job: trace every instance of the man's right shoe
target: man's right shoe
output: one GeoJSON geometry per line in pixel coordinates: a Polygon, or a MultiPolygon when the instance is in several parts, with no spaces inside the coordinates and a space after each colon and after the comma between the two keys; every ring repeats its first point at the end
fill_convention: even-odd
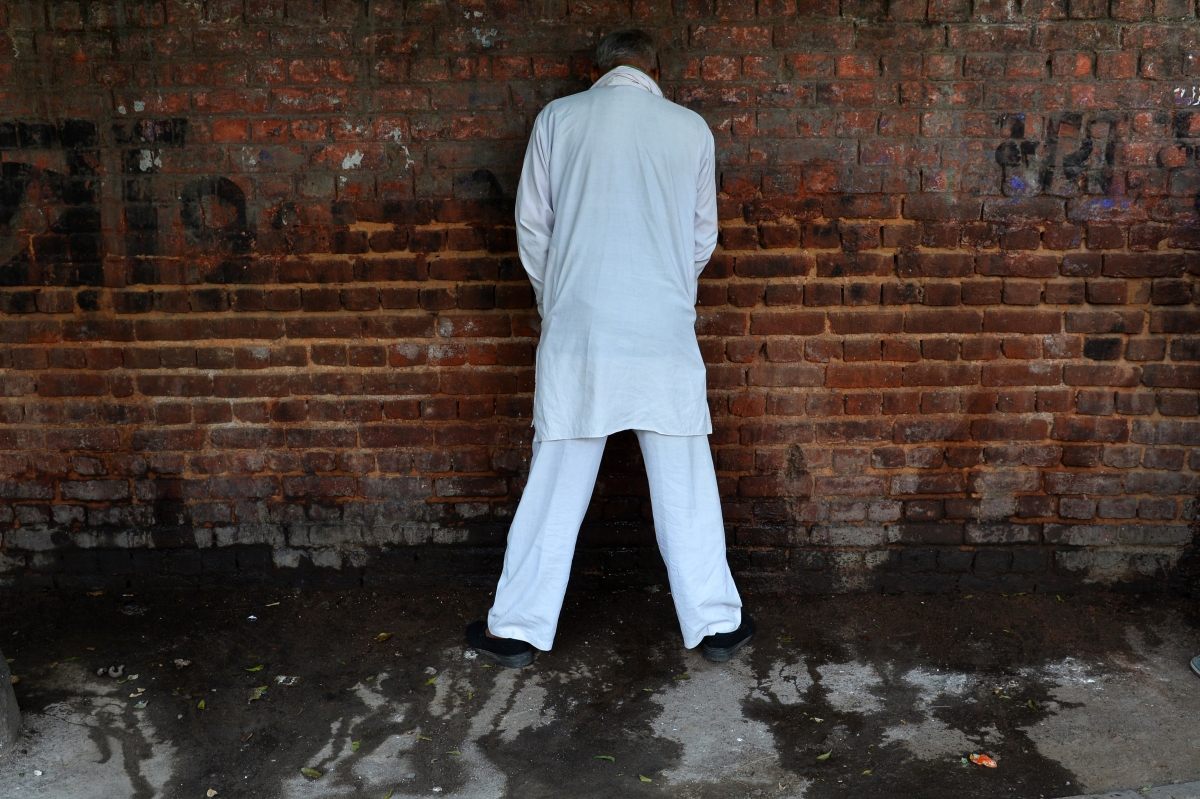
{"type": "Polygon", "coordinates": [[[466,627],[467,642],[473,650],[494,660],[503,666],[516,668],[528,665],[534,661],[535,648],[525,641],[509,638],[496,638],[487,636],[487,623],[483,621],[474,621],[466,627]]]}
{"type": "Polygon", "coordinates": [[[753,638],[756,628],[753,618],[743,612],[741,619],[741,624],[735,631],[710,635],[702,639],[702,654],[705,659],[715,662],[725,662],[731,659],[736,652],[753,638]]]}

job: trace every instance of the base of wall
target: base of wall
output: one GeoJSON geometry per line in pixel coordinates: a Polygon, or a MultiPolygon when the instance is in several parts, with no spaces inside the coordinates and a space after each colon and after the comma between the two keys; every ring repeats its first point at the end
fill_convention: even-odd
{"type": "MultiPolygon", "coordinates": [[[[932,547],[858,550],[846,548],[729,548],[728,557],[740,587],[748,591],[799,594],[881,593],[1073,593],[1112,590],[1142,593],[1170,593],[1200,597],[1200,552],[1188,551],[1168,562],[1161,553],[1042,547],[932,547]]],[[[425,545],[390,548],[360,548],[352,550],[279,550],[263,544],[199,549],[76,549],[37,553],[27,568],[0,575],[0,589],[112,590],[185,589],[253,583],[301,589],[349,589],[494,588],[503,563],[503,546],[425,545]]],[[[573,563],[572,586],[586,588],[667,586],[666,568],[651,542],[600,542],[582,540],[573,563]]]]}

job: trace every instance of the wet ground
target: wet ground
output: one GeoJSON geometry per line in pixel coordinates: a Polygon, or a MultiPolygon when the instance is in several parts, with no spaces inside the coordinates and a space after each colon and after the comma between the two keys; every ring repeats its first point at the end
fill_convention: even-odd
{"type": "Polygon", "coordinates": [[[1056,797],[1127,789],[1161,799],[1200,796],[1200,785],[1142,791],[1146,788],[1200,780],[1200,682],[1186,664],[1200,649],[1196,603],[1122,596],[746,597],[747,607],[759,620],[760,636],[731,663],[716,666],[683,649],[666,589],[571,592],[555,647],[526,669],[505,671],[463,649],[462,628],[490,604],[485,592],[397,593],[215,590],[153,594],[29,594],[0,596],[0,647],[11,661],[26,731],[14,754],[0,760],[3,796],[120,799],[163,797],[331,797],[521,797],[806,797],[1056,797]],[[998,764],[992,769],[968,761],[971,754],[989,754],[998,764]]]}

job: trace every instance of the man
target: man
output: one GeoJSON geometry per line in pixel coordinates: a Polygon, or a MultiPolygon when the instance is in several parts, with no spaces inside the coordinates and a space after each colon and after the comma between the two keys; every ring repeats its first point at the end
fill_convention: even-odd
{"type": "Polygon", "coordinates": [[[618,30],[604,37],[597,48],[590,90],[551,102],[535,120],[517,193],[516,223],[519,250],[543,320],[536,360],[533,457],[528,481],[509,533],[503,571],[488,619],[467,627],[469,645],[508,667],[532,663],[535,649],[551,649],[568,580],[577,533],[589,503],[607,435],[629,429],[636,431],[647,469],[657,540],[666,566],[686,648],[700,645],[709,660],[726,661],[754,635],[754,621],[744,613],[726,561],[720,502],[707,434],[711,433],[703,363],[694,332],[697,279],[716,245],[717,224],[713,137],[702,117],[661,97],[654,40],[641,30],[618,30]]]}

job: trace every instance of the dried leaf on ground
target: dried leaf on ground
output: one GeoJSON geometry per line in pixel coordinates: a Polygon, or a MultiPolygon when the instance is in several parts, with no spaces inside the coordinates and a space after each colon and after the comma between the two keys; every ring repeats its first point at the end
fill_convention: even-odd
{"type": "Polygon", "coordinates": [[[384,642],[393,637],[393,633],[388,632],[384,632],[376,635],[373,639],[377,642],[384,642]]]}
{"type": "Polygon", "coordinates": [[[971,754],[969,757],[970,761],[976,764],[990,768],[997,768],[997,762],[991,757],[985,754],[971,754]]]}
{"type": "Polygon", "coordinates": [[[312,779],[316,779],[323,776],[322,772],[312,768],[306,767],[300,769],[301,773],[306,777],[312,779]]]}

